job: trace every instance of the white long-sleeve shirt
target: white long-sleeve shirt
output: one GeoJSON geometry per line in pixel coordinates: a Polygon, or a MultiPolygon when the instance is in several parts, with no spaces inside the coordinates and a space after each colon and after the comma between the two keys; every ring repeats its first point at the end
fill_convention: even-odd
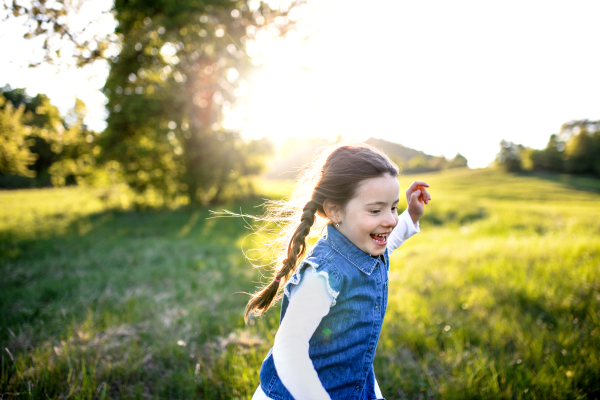
{"type": "MultiPolygon", "coordinates": [[[[325,277],[316,274],[314,268],[308,267],[315,273],[305,273],[299,285],[293,285],[290,289],[289,304],[275,338],[273,349],[273,360],[280,380],[296,400],[331,400],[320,381],[309,356],[309,341],[322,319],[328,314],[333,298],[328,291],[325,277]]],[[[404,211],[400,216],[398,223],[388,239],[387,248],[390,254],[406,240],[419,231],[418,223],[414,224],[408,212],[404,211]]],[[[251,400],[270,400],[262,390],[260,384],[251,400]]],[[[375,393],[379,399],[383,397],[375,378],[375,393]]]]}

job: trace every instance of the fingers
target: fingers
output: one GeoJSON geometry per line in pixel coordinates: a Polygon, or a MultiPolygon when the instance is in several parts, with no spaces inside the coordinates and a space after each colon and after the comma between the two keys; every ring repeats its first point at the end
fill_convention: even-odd
{"type": "Polygon", "coordinates": [[[430,185],[423,181],[414,181],[409,187],[407,190],[409,193],[415,190],[420,186],[425,187],[430,187],[428,186],[430,185]]]}
{"type": "Polygon", "coordinates": [[[431,197],[428,191],[424,187],[420,187],[421,192],[422,190],[421,198],[424,202],[426,205],[431,199],[431,197]]]}
{"type": "Polygon", "coordinates": [[[422,186],[418,186],[417,190],[413,193],[415,193],[419,192],[419,201],[425,204],[428,204],[431,199],[431,197],[429,193],[426,188],[422,186]]]}
{"type": "Polygon", "coordinates": [[[421,189],[418,189],[416,190],[410,194],[410,203],[417,205],[417,202],[423,204],[424,200],[422,197],[423,191],[422,193],[421,189]]]}
{"type": "Polygon", "coordinates": [[[423,181],[414,181],[413,184],[417,184],[415,185],[420,186],[429,187],[430,185],[423,181]]]}
{"type": "Polygon", "coordinates": [[[426,188],[430,185],[423,181],[414,181],[409,187],[406,191],[407,202],[411,202],[414,195],[416,195],[419,203],[424,204],[428,204],[431,199],[430,195],[426,188]]]}

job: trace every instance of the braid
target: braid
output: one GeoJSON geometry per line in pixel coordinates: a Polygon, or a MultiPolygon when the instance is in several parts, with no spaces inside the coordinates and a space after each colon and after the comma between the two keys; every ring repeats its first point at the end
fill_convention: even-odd
{"type": "Polygon", "coordinates": [[[260,315],[266,311],[271,306],[280,286],[281,280],[286,281],[295,268],[298,261],[306,253],[306,238],[309,234],[311,228],[315,221],[315,214],[319,208],[319,204],[315,201],[311,200],[304,206],[300,223],[294,232],[288,244],[286,256],[281,267],[277,270],[275,275],[269,284],[253,295],[246,308],[245,313],[245,319],[247,320],[248,316],[251,312],[260,315]]]}

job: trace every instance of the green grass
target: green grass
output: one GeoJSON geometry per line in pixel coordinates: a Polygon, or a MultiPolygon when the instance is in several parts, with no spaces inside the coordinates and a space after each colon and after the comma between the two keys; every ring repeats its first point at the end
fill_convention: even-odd
{"type": "MultiPolygon", "coordinates": [[[[191,207],[168,211],[140,212],[111,210],[89,189],[67,188],[0,192],[0,398],[196,398],[211,399],[250,398],[259,382],[258,371],[278,326],[278,307],[247,327],[242,320],[247,296],[239,293],[253,291],[261,275],[245,261],[241,249],[255,246],[240,218],[207,219],[208,209],[191,207]]],[[[375,362],[377,378],[387,399],[422,398],[459,399],[484,398],[591,399],[600,397],[600,180],[550,175],[509,175],[493,170],[457,170],[418,176],[430,183],[433,200],[421,222],[422,231],[393,254],[388,311],[375,362]]],[[[259,214],[258,201],[223,206],[227,209],[259,214]]],[[[290,189],[289,183],[270,184],[264,190],[266,197],[290,189]]],[[[414,177],[401,176],[401,187],[406,187],[414,177]]]]}

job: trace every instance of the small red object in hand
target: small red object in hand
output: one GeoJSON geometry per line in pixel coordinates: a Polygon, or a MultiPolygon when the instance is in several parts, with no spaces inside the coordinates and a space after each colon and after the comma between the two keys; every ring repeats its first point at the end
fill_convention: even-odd
{"type": "Polygon", "coordinates": [[[427,193],[424,186],[420,185],[416,187],[421,191],[421,193],[418,198],[419,202],[423,204],[423,203],[428,204],[428,200],[429,202],[431,199],[430,197],[426,202],[425,198],[425,194],[427,193]]]}

